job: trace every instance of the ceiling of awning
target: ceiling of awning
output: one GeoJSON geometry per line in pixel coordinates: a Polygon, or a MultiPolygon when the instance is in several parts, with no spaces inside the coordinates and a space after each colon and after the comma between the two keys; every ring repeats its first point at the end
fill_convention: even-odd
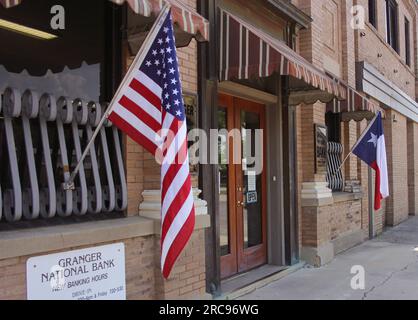
{"type": "Polygon", "coordinates": [[[335,99],[327,104],[326,108],[327,112],[337,113],[341,113],[343,115],[342,120],[346,122],[351,120],[360,121],[364,119],[370,120],[374,118],[376,114],[380,111],[385,118],[385,112],[378,103],[376,103],[362,95],[355,90],[349,87],[348,90],[348,95],[347,99],[343,101],[339,101],[335,99]]]}
{"type": "MultiPolygon", "coordinates": [[[[0,18],[39,30],[59,35],[57,39],[48,41],[36,39],[6,30],[0,28],[0,35],[8,44],[1,53],[2,61],[0,61],[7,71],[18,74],[27,72],[31,76],[43,76],[49,73],[59,73],[68,69],[72,70],[81,68],[83,64],[92,65],[103,64],[105,55],[114,40],[114,36],[111,32],[111,25],[108,8],[113,6],[113,3],[124,4],[125,0],[98,0],[91,1],[73,0],[69,1],[61,0],[0,0],[0,18]],[[64,6],[66,13],[66,19],[67,29],[51,31],[49,27],[50,16],[50,7],[57,4],[64,6]],[[37,51],[38,55],[30,54],[37,51]],[[49,54],[53,52],[57,54],[49,54]]],[[[143,22],[144,20],[151,28],[160,9],[168,1],[172,6],[172,14],[175,22],[176,38],[178,47],[187,46],[193,37],[202,41],[209,37],[209,22],[198,14],[194,9],[186,6],[176,0],[126,0],[130,6],[133,10],[128,10],[128,16],[143,22]]],[[[149,29],[143,29],[140,34],[132,34],[128,31],[131,49],[142,45],[142,37],[147,34],[149,29]]]]}
{"type": "Polygon", "coordinates": [[[4,44],[0,52],[0,63],[9,73],[42,77],[51,73],[55,74],[63,72],[67,73],[68,69],[73,70],[82,69],[83,65],[96,66],[96,68],[104,70],[104,68],[112,63],[108,57],[109,48],[116,41],[115,36],[108,34],[113,28],[110,14],[113,4],[107,1],[95,1],[75,0],[68,1],[58,0],[28,0],[15,7],[6,10],[0,4],[0,18],[38,30],[51,33],[58,36],[55,40],[40,40],[29,35],[0,28],[0,38],[4,44]],[[50,25],[51,17],[50,10],[53,5],[65,5],[65,21],[66,27],[62,30],[51,30],[50,25]],[[83,6],[83,11],[79,9],[83,6]]]}
{"type": "MultiPolygon", "coordinates": [[[[133,11],[138,14],[148,17],[153,15],[157,15],[166,3],[169,3],[172,7],[173,22],[183,31],[193,35],[200,41],[209,41],[209,22],[195,11],[194,9],[177,0],[108,0],[114,3],[121,5],[127,2],[133,11]]],[[[0,0],[0,2],[6,9],[20,4],[24,0],[0,0]]]]}

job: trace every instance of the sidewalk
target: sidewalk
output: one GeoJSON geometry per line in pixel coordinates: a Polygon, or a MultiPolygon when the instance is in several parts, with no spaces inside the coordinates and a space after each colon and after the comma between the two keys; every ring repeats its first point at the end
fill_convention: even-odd
{"type": "Polygon", "coordinates": [[[378,300],[418,299],[418,217],[413,217],[404,223],[386,232],[378,238],[367,242],[338,256],[329,265],[319,268],[306,267],[280,280],[240,298],[244,300],[249,299],[285,300],[290,299],[305,300],[309,299],[318,300],[326,299],[337,300],[363,300],[367,299],[378,300]],[[355,275],[350,273],[352,266],[364,266],[365,274],[365,290],[352,290],[351,281],[355,275]]]}

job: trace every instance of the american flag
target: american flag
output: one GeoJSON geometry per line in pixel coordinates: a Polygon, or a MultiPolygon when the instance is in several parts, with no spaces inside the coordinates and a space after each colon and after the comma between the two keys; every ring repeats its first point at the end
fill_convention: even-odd
{"type": "Polygon", "coordinates": [[[128,79],[118,92],[114,105],[109,116],[109,120],[150,152],[158,157],[161,164],[162,223],[161,244],[161,263],[163,276],[168,279],[174,264],[189,240],[195,226],[195,213],[189,167],[186,118],[181,86],[171,12],[160,18],[161,27],[150,40],[151,46],[144,59],[139,59],[127,75],[128,79]]]}

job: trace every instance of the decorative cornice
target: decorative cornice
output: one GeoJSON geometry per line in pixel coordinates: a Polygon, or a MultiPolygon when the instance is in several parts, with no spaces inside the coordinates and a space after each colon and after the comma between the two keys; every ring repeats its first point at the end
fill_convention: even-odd
{"type": "Polygon", "coordinates": [[[313,21],[311,17],[310,17],[301,10],[294,5],[289,1],[277,0],[268,0],[269,3],[279,10],[285,15],[301,26],[303,28],[308,28],[311,22],[313,21]]]}

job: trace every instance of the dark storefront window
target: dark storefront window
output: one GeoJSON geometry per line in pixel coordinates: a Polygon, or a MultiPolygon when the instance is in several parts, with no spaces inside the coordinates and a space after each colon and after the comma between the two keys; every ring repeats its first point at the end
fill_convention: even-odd
{"type": "Polygon", "coordinates": [[[0,38],[3,44],[0,53],[0,91],[4,90],[7,85],[15,87],[29,88],[41,92],[51,92],[58,96],[78,97],[86,100],[101,101],[108,100],[111,94],[106,83],[112,72],[112,57],[114,45],[112,37],[112,4],[107,1],[59,0],[34,0],[22,2],[19,6],[7,9],[0,7],[0,19],[22,26],[45,32],[57,38],[46,40],[34,37],[27,33],[14,32],[9,29],[0,28],[0,38]],[[53,7],[58,9],[51,14],[53,7]],[[65,28],[55,30],[58,26],[65,28]]]}
{"type": "Polygon", "coordinates": [[[370,24],[372,24],[376,29],[377,27],[377,15],[376,4],[376,0],[370,0],[368,1],[369,15],[369,20],[370,24]]]}
{"type": "Polygon", "coordinates": [[[405,19],[405,54],[406,64],[409,66],[411,66],[411,50],[410,33],[410,23],[408,19],[406,17],[405,19]]]}
{"type": "Polygon", "coordinates": [[[387,41],[391,47],[399,53],[398,27],[398,6],[395,0],[386,0],[386,9],[387,31],[387,41]]]}
{"type": "Polygon", "coordinates": [[[344,181],[341,166],[343,152],[343,148],[341,140],[341,114],[338,113],[336,114],[328,112],[326,115],[326,124],[328,131],[327,161],[327,172],[326,179],[329,184],[329,188],[334,192],[342,192],[344,185],[344,181]]]}
{"type": "Polygon", "coordinates": [[[113,217],[122,213],[126,209],[127,195],[123,158],[121,133],[107,123],[100,133],[76,178],[74,191],[65,191],[62,186],[73,170],[88,143],[105,107],[104,102],[109,102],[121,76],[121,23],[123,7],[115,5],[108,1],[58,0],[27,0],[15,7],[7,9],[0,5],[0,37],[2,45],[0,52],[0,97],[2,101],[0,128],[0,230],[9,226],[6,222],[18,223],[43,219],[75,217],[113,217]]]}
{"type": "Polygon", "coordinates": [[[341,115],[328,112],[326,115],[326,125],[328,129],[328,140],[331,142],[341,143],[341,115]]]}

